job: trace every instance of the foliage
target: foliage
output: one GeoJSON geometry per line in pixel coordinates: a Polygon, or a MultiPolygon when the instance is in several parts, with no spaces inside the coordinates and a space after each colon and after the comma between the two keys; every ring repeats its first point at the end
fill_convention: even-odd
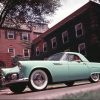
{"type": "Polygon", "coordinates": [[[53,14],[56,9],[60,6],[60,0],[0,0],[0,4],[1,3],[3,4],[3,8],[0,16],[0,26],[4,25],[5,22],[10,21],[14,23],[14,24],[18,26],[19,25],[21,24],[19,23],[23,23],[34,22],[41,23],[39,22],[44,23],[45,21],[45,15],[49,15],[53,14]]]}

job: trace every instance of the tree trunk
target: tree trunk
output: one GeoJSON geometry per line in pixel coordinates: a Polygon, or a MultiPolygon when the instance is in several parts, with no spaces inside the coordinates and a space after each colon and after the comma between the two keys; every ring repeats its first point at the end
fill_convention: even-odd
{"type": "Polygon", "coordinates": [[[8,14],[10,9],[14,6],[14,1],[12,0],[13,1],[9,0],[8,1],[5,7],[1,13],[0,18],[0,26],[2,27],[3,24],[7,15],[8,14]]]}

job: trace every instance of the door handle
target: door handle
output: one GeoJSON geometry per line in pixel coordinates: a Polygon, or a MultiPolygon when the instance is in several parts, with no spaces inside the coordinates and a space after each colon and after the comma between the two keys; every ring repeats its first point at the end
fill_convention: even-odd
{"type": "Polygon", "coordinates": [[[86,65],[86,63],[82,63],[85,65],[86,65]]]}
{"type": "Polygon", "coordinates": [[[60,63],[52,63],[55,65],[63,65],[60,63]]]}

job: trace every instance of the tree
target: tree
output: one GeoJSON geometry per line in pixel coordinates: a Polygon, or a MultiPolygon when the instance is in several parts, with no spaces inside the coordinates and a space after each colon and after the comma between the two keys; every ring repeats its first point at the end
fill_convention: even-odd
{"type": "Polygon", "coordinates": [[[53,14],[56,9],[60,6],[60,0],[0,0],[0,2],[3,6],[2,12],[1,10],[0,13],[1,11],[0,20],[0,26],[3,26],[4,25],[6,21],[10,21],[12,22],[18,27],[20,24],[21,23],[35,22],[44,23],[46,21],[45,16],[45,15],[49,15],[53,14]]]}

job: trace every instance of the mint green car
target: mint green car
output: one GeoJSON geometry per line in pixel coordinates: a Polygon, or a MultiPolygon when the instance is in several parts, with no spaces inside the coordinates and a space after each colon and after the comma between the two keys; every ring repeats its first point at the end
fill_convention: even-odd
{"type": "Polygon", "coordinates": [[[23,92],[27,85],[32,91],[37,90],[42,90],[46,88],[47,86],[47,85],[55,83],[64,83],[68,86],[72,86],[76,81],[83,80],[88,80],[92,83],[97,82],[99,81],[100,69],[100,63],[96,63],[90,62],[82,55],[80,53],[70,52],[62,52],[55,54],[51,56],[46,60],[38,61],[19,61],[18,66],[15,67],[11,69],[3,69],[2,72],[4,76],[5,80],[3,84],[4,84],[8,87],[9,87],[11,91],[15,93],[18,93],[23,92]]]}

